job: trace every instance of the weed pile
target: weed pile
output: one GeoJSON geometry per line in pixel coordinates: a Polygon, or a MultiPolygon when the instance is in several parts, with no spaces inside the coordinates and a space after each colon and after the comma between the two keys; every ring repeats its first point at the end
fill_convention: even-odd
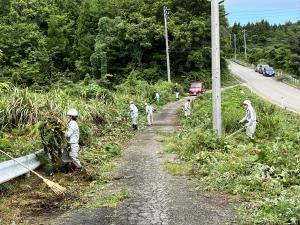
{"type": "Polygon", "coordinates": [[[238,121],[245,115],[245,108],[240,104],[246,99],[251,100],[257,113],[258,121],[257,130],[255,134],[255,143],[248,140],[244,132],[227,139],[219,139],[211,129],[211,95],[206,94],[198,97],[192,102],[192,110],[191,121],[182,119],[183,129],[167,142],[167,151],[177,153],[181,159],[188,161],[193,164],[198,177],[208,190],[217,190],[237,195],[244,201],[238,211],[242,224],[300,224],[300,218],[300,123],[299,116],[271,104],[252,94],[246,88],[238,87],[224,91],[222,95],[223,133],[227,136],[240,128],[238,121]]]}

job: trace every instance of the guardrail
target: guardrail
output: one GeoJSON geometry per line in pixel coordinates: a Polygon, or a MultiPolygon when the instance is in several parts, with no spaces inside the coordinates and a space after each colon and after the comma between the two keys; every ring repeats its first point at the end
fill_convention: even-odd
{"type": "Polygon", "coordinates": [[[248,67],[248,64],[244,62],[240,61],[236,59],[232,59],[230,60],[238,64],[243,66],[248,67]]]}
{"type": "Polygon", "coordinates": [[[300,89],[300,80],[299,80],[295,78],[290,75],[283,74],[283,72],[278,71],[276,74],[276,79],[279,81],[281,81],[297,88],[300,89]]]}
{"type": "MultiPolygon", "coordinates": [[[[13,160],[9,160],[0,163],[0,184],[4,183],[15,178],[28,173],[31,172],[13,160]]],[[[34,170],[35,169],[40,166],[40,163],[37,158],[36,155],[42,152],[44,150],[42,149],[32,154],[31,154],[17,158],[17,160],[29,167],[29,168],[34,170]]]]}
{"type": "MultiPolygon", "coordinates": [[[[290,75],[284,74],[283,71],[279,70],[277,70],[276,75],[276,80],[287,84],[297,88],[300,89],[300,80],[297,79],[290,75]]],[[[250,66],[246,63],[245,62],[233,59],[231,59],[231,61],[243,66],[248,67],[250,66]]]]}

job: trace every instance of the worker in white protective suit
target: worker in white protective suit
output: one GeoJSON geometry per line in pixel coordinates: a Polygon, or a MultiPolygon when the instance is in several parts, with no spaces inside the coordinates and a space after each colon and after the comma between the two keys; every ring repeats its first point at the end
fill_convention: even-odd
{"type": "Polygon", "coordinates": [[[83,170],[83,168],[78,158],[79,149],[79,136],[80,134],[78,125],[76,121],[78,116],[78,114],[77,110],[72,108],[68,110],[67,115],[69,120],[67,126],[67,131],[66,129],[65,135],[67,139],[68,145],[69,145],[67,150],[66,148],[63,153],[63,157],[62,160],[64,164],[64,168],[71,162],[75,165],[76,169],[83,170]]]}
{"type": "Polygon", "coordinates": [[[130,111],[129,113],[132,120],[132,128],[134,131],[138,130],[138,109],[135,105],[133,101],[130,101],[130,111]]]}
{"type": "Polygon", "coordinates": [[[246,100],[242,103],[247,107],[247,111],[245,116],[241,121],[240,119],[240,123],[245,123],[246,131],[247,136],[251,139],[253,139],[253,135],[255,131],[257,123],[256,118],[256,113],[252,105],[250,100],[246,100]]]}
{"type": "Polygon", "coordinates": [[[149,126],[153,125],[153,112],[154,110],[151,104],[145,103],[146,109],[145,108],[147,117],[148,124],[149,126]]]}
{"type": "Polygon", "coordinates": [[[179,89],[176,83],[175,90],[175,94],[176,100],[179,100],[179,89]]]}
{"type": "Polygon", "coordinates": [[[191,113],[191,111],[190,98],[189,100],[188,98],[184,105],[184,115],[187,119],[190,115],[191,113]]]}

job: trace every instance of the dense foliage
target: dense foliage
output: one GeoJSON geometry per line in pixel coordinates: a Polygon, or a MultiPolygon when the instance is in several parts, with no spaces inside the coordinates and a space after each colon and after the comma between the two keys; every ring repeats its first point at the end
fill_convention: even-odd
{"type": "Polygon", "coordinates": [[[168,142],[167,150],[177,153],[181,159],[188,161],[193,165],[193,171],[205,185],[200,185],[209,189],[225,191],[241,197],[244,203],[239,211],[242,224],[300,224],[300,165],[299,142],[300,144],[299,116],[281,109],[268,103],[254,95],[249,90],[242,88],[235,88],[224,91],[222,104],[223,114],[223,130],[226,136],[238,130],[240,126],[237,121],[244,116],[245,110],[241,104],[245,99],[250,99],[257,113],[259,123],[255,135],[255,142],[249,141],[244,132],[226,139],[220,139],[211,131],[211,95],[207,94],[196,98],[192,103],[192,114],[190,120],[182,120],[183,129],[168,142]]]}
{"type": "MultiPolygon", "coordinates": [[[[243,31],[245,28],[246,32],[248,50],[249,55],[248,59],[250,63],[256,62],[257,63],[267,63],[276,68],[281,69],[292,74],[300,76],[300,21],[293,23],[290,22],[282,25],[271,25],[266,21],[262,21],[254,24],[249,22],[247,25],[242,26],[239,24],[235,24],[232,28],[232,33],[237,34],[237,47],[238,53],[244,53],[244,46],[243,31]]],[[[232,44],[231,48],[234,48],[233,42],[232,44]]]]}
{"type": "MultiPolygon", "coordinates": [[[[64,137],[63,133],[66,123],[66,111],[70,108],[75,108],[79,111],[80,145],[96,151],[105,148],[105,144],[117,143],[117,139],[127,138],[130,134],[130,119],[128,115],[129,109],[129,101],[134,100],[142,116],[145,112],[144,105],[145,102],[152,102],[155,92],[159,92],[161,96],[161,101],[163,105],[176,97],[173,94],[174,84],[166,82],[159,82],[155,85],[151,85],[144,81],[137,80],[134,76],[130,75],[126,82],[118,87],[118,91],[112,92],[99,86],[94,80],[87,81],[76,84],[71,83],[63,89],[59,88],[55,88],[46,93],[38,93],[23,89],[16,88],[9,84],[0,83],[0,149],[4,150],[14,156],[19,156],[34,152],[42,147],[41,141],[52,143],[51,145],[64,146],[63,141],[53,140],[53,136],[49,135],[49,130],[53,130],[55,136],[64,137]],[[60,143],[53,143],[56,141],[60,143]]],[[[98,160],[93,151],[89,150],[82,155],[84,159],[88,154],[93,162],[98,160]]],[[[0,162],[7,159],[4,155],[0,155],[0,162]]],[[[102,152],[99,151],[99,162],[100,164],[102,152]]],[[[141,122],[145,121],[141,115],[141,122]]]]}
{"type": "MultiPolygon", "coordinates": [[[[44,86],[64,78],[76,81],[81,80],[88,76],[95,78],[105,78],[114,84],[119,83],[131,73],[134,69],[140,78],[150,81],[155,81],[166,78],[166,64],[163,17],[163,5],[167,6],[172,12],[168,19],[170,46],[171,69],[173,78],[190,77],[192,79],[201,78],[205,80],[210,78],[210,3],[205,0],[192,1],[188,0],[153,1],[141,0],[129,0],[125,1],[117,0],[53,0],[2,0],[0,7],[0,79],[5,80],[9,79],[15,84],[28,86],[29,85],[44,86]]],[[[225,37],[227,22],[222,9],[221,14],[222,33],[221,37],[225,37]]],[[[223,57],[222,64],[223,68],[226,73],[226,63],[223,57]]]]}

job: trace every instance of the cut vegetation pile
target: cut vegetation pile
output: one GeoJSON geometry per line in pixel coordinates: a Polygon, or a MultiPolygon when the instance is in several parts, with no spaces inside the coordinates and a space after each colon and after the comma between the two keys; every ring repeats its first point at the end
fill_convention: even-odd
{"type": "Polygon", "coordinates": [[[258,125],[254,143],[248,140],[244,132],[227,139],[218,139],[211,129],[211,95],[207,94],[196,98],[192,103],[192,113],[191,120],[182,120],[183,128],[177,135],[169,140],[167,146],[168,151],[177,153],[181,159],[188,161],[193,165],[193,169],[201,181],[208,190],[215,190],[224,191],[239,196],[243,202],[238,211],[242,223],[247,224],[300,224],[300,116],[272,105],[250,93],[247,89],[238,87],[223,92],[222,96],[223,124],[224,132],[227,136],[241,127],[236,121],[244,116],[245,110],[241,103],[246,99],[250,99],[258,115],[258,125]]]}

